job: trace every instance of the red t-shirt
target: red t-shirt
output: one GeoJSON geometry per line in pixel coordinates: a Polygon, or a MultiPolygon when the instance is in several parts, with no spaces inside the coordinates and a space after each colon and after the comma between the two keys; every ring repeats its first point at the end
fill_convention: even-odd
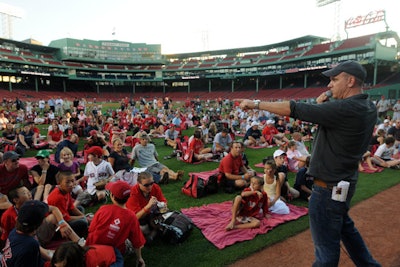
{"type": "Polygon", "coordinates": [[[130,197],[129,198],[126,204],[127,208],[133,211],[135,214],[141,210],[141,209],[147,205],[151,196],[155,196],[156,197],[158,201],[167,203],[167,201],[163,194],[159,185],[155,184],[153,184],[151,191],[148,198],[145,198],[143,194],[140,189],[139,184],[135,184],[131,189],[130,197]]]}
{"type": "Polygon", "coordinates": [[[140,119],[139,117],[135,117],[132,122],[133,122],[134,125],[138,127],[142,127],[141,126],[143,122],[143,120],[140,116],[140,119]]]}
{"type": "Polygon", "coordinates": [[[15,206],[11,206],[2,214],[1,219],[1,227],[2,229],[1,240],[7,240],[9,234],[16,224],[17,214],[18,216],[15,206]]]}
{"type": "MultiPolygon", "coordinates": [[[[259,217],[261,208],[262,210],[264,215],[268,213],[268,200],[267,193],[263,191],[263,193],[262,191],[263,197],[260,199],[256,194],[246,197],[245,196],[242,200],[242,208],[239,212],[240,217],[241,216],[254,217],[259,217]]],[[[252,191],[252,189],[250,188],[246,188],[242,191],[245,192],[252,191]]]]}
{"type": "Polygon", "coordinates": [[[91,245],[90,247],[89,245],[89,249],[85,254],[85,259],[86,267],[111,266],[114,263],[116,262],[116,258],[114,248],[115,247],[103,245],[91,245]]]}
{"type": "Polygon", "coordinates": [[[59,142],[61,139],[63,135],[63,132],[61,131],[54,132],[52,129],[51,132],[50,130],[48,134],[50,137],[51,135],[52,141],[59,142]]]}
{"type": "Polygon", "coordinates": [[[219,167],[219,171],[223,173],[227,173],[237,175],[239,175],[241,169],[243,165],[243,162],[241,156],[235,157],[234,158],[230,152],[228,155],[224,157],[220,163],[219,167]]]}
{"type": "Polygon", "coordinates": [[[75,210],[74,201],[72,198],[70,193],[63,194],[57,186],[49,195],[47,201],[48,201],[48,205],[55,206],[58,208],[63,216],[64,220],[69,221],[71,218],[70,211],[75,210]]]}
{"type": "Polygon", "coordinates": [[[29,177],[28,170],[27,166],[23,165],[24,164],[19,164],[19,166],[15,171],[11,172],[7,171],[5,166],[3,165],[5,164],[0,164],[0,193],[7,195],[10,190],[16,187],[21,184],[25,186],[29,189],[33,188],[32,187],[31,183],[29,181],[29,177]]]}
{"type": "Polygon", "coordinates": [[[189,145],[189,147],[195,154],[199,154],[201,149],[204,147],[203,143],[200,139],[194,138],[193,138],[189,145]]]}
{"type": "Polygon", "coordinates": [[[125,118],[127,115],[128,114],[124,111],[120,111],[119,113],[118,111],[118,117],[121,118],[125,118]]]}
{"type": "Polygon", "coordinates": [[[85,244],[89,246],[94,244],[109,245],[118,248],[123,255],[125,252],[125,240],[128,239],[131,241],[134,248],[141,248],[145,243],[145,239],[140,228],[140,225],[134,212],[130,210],[112,204],[102,206],[99,208],[90,224],[88,236],[85,244]]]}
{"type": "Polygon", "coordinates": [[[112,123],[105,123],[103,127],[102,126],[102,131],[103,133],[107,132],[111,132],[110,131],[113,125],[112,123]]]}
{"type": "Polygon", "coordinates": [[[152,126],[154,122],[154,121],[153,117],[146,117],[143,121],[141,128],[142,130],[146,130],[150,129],[150,126],[152,126]]]}
{"type": "Polygon", "coordinates": [[[34,133],[35,134],[39,135],[40,133],[40,131],[38,127],[33,127],[32,130],[34,133]]]}
{"type": "Polygon", "coordinates": [[[279,132],[275,127],[271,127],[268,126],[264,127],[264,128],[262,132],[262,134],[264,137],[267,136],[273,135],[271,136],[278,134],[279,132]]]}

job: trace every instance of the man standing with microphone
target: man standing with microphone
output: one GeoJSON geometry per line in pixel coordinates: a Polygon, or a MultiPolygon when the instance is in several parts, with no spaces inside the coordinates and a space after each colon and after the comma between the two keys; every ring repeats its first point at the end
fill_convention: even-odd
{"type": "Polygon", "coordinates": [[[239,106],[243,109],[258,109],[265,110],[278,115],[290,116],[294,118],[318,124],[318,131],[315,138],[308,174],[314,177],[314,185],[309,205],[310,227],[315,249],[315,261],[313,266],[337,266],[340,258],[340,241],[342,241],[348,253],[356,266],[382,266],[373,258],[348,213],[351,199],[354,194],[358,176],[358,163],[368,146],[377,117],[377,111],[375,106],[362,91],[362,86],[367,74],[364,68],[358,63],[354,61],[347,61],[339,64],[334,68],[321,73],[330,78],[329,91],[322,93],[317,99],[317,104],[298,103],[294,101],[278,102],[256,102],[249,100],[243,100],[239,106]],[[328,101],[331,96],[338,101],[328,101]]]}

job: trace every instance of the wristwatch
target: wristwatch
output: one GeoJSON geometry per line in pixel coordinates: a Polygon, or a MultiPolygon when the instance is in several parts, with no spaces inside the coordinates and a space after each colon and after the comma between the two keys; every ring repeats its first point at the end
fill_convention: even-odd
{"type": "Polygon", "coordinates": [[[253,101],[254,103],[254,109],[259,109],[259,107],[260,101],[253,100],[255,101],[253,101]]]}

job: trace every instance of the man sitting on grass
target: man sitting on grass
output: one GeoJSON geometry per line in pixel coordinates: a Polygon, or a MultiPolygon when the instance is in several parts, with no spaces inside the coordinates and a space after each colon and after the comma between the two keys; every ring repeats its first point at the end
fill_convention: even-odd
{"type": "Polygon", "coordinates": [[[222,159],[219,166],[219,172],[223,174],[224,178],[223,184],[225,191],[229,193],[233,193],[237,189],[242,189],[248,186],[251,177],[255,175],[255,172],[246,168],[243,163],[242,158],[242,143],[238,141],[234,141],[231,149],[229,154],[222,159]]]}
{"type": "Polygon", "coordinates": [[[155,148],[154,144],[149,143],[150,137],[145,133],[140,134],[140,142],[134,147],[132,151],[131,166],[133,166],[136,159],[138,160],[139,165],[143,168],[147,168],[147,171],[151,172],[154,178],[156,183],[167,183],[169,179],[174,180],[181,180],[185,172],[181,170],[175,172],[159,162],[157,158],[158,154],[155,148]]]}

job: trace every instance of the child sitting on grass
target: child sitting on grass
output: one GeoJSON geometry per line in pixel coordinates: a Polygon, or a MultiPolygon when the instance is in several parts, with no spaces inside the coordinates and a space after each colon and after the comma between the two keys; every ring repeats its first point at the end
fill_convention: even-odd
{"type": "Polygon", "coordinates": [[[269,199],[269,212],[277,214],[289,214],[290,212],[289,208],[286,204],[281,198],[281,181],[275,173],[277,168],[276,164],[274,160],[269,160],[265,163],[264,170],[264,174],[263,178],[264,182],[263,188],[265,192],[267,192],[269,199]]]}
{"type": "Polygon", "coordinates": [[[103,149],[98,146],[93,146],[87,150],[89,161],[85,166],[84,175],[79,181],[87,181],[87,187],[85,191],[78,196],[75,202],[75,206],[81,205],[85,207],[90,206],[99,202],[105,203],[107,199],[106,192],[104,188],[105,184],[108,183],[115,174],[115,173],[111,165],[108,161],[103,160],[103,149]],[[102,186],[98,185],[102,183],[102,186]]]}
{"type": "Polygon", "coordinates": [[[83,237],[87,236],[88,228],[88,223],[85,216],[83,207],[79,207],[80,209],[74,206],[74,201],[72,198],[71,193],[75,184],[75,179],[73,173],[69,171],[60,171],[57,175],[56,179],[58,184],[56,188],[51,192],[48,198],[48,204],[56,207],[62,212],[63,218],[78,235],[83,237]]]}
{"type": "Polygon", "coordinates": [[[84,267],[97,266],[108,266],[113,267],[124,266],[124,260],[122,255],[116,255],[114,248],[111,246],[101,245],[81,246],[74,242],[65,242],[60,245],[56,250],[51,260],[51,266],[59,267],[64,266],[84,267]]]}
{"type": "Polygon", "coordinates": [[[41,256],[39,243],[35,237],[36,231],[42,223],[43,220],[46,214],[49,210],[46,204],[37,200],[29,200],[22,205],[19,211],[16,223],[16,227],[10,232],[4,249],[3,250],[2,266],[22,266],[43,267],[45,261],[41,256]]]}
{"type": "Polygon", "coordinates": [[[261,214],[267,218],[269,217],[268,212],[268,198],[267,194],[263,190],[264,180],[260,177],[255,176],[251,178],[249,187],[244,189],[241,194],[235,197],[232,208],[232,217],[230,223],[226,227],[227,231],[235,229],[257,228],[260,227],[260,220],[261,214]]]}
{"type": "Polygon", "coordinates": [[[136,254],[137,266],[145,266],[141,251],[145,243],[145,239],[140,228],[139,222],[134,212],[126,208],[126,203],[130,195],[131,189],[130,185],[123,181],[107,183],[106,188],[110,193],[110,198],[113,204],[105,205],[101,206],[96,213],[90,225],[89,232],[86,244],[90,246],[95,244],[113,246],[117,256],[130,254],[134,250],[136,254]]]}
{"type": "Polygon", "coordinates": [[[72,193],[76,196],[83,192],[83,189],[79,183],[78,179],[82,176],[81,174],[80,165],[77,161],[73,161],[74,157],[73,153],[71,149],[67,147],[64,147],[60,152],[60,156],[63,161],[59,165],[58,167],[60,171],[70,171],[73,173],[75,180],[75,184],[72,193]]]}

